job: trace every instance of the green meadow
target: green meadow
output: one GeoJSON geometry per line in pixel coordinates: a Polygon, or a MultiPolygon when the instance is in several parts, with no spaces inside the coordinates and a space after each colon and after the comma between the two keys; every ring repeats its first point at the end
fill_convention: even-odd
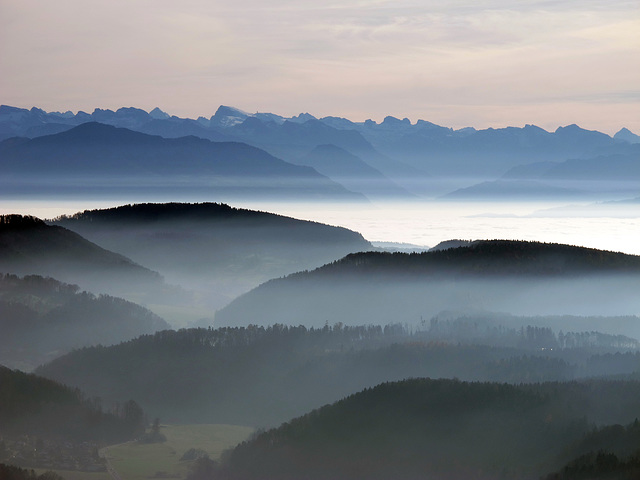
{"type": "MultiPolygon", "coordinates": [[[[167,438],[167,442],[151,444],[141,444],[134,442],[129,442],[104,448],[101,453],[109,460],[111,466],[123,480],[140,480],[152,478],[185,478],[193,461],[181,461],[180,459],[188,449],[195,448],[207,452],[210,458],[215,460],[219,459],[223,451],[236,445],[249,437],[254,430],[250,427],[210,424],[196,424],[194,425],[161,425],[161,431],[167,438]]],[[[97,476],[94,480],[101,480],[97,476]]]]}

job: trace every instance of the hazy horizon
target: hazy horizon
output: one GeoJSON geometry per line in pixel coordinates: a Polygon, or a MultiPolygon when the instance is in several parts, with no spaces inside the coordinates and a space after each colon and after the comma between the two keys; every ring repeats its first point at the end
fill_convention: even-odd
{"type": "Polygon", "coordinates": [[[640,472],[640,199],[640,7],[638,0],[483,0],[205,1],[0,0],[0,105],[6,105],[0,116],[0,216],[0,239],[0,477],[35,479],[173,478],[186,480],[467,478],[568,480],[574,474],[631,480],[640,472]],[[44,115],[49,112],[96,115],[44,115]]]}
{"type": "Polygon", "coordinates": [[[171,202],[200,203],[209,201],[228,204],[232,207],[263,211],[348,228],[362,234],[368,241],[400,243],[429,247],[450,239],[478,240],[501,239],[526,240],[567,244],[640,255],[640,246],[636,240],[640,227],[640,218],[637,205],[621,206],[615,205],[598,213],[593,206],[603,208],[605,204],[533,201],[513,202],[441,201],[427,200],[359,203],[323,202],[296,202],[257,200],[235,200],[221,197],[207,198],[188,196],[171,197],[172,196],[106,198],[76,198],[45,200],[3,199],[0,215],[14,213],[52,219],[61,215],[69,215],[86,210],[110,208],[133,203],[158,203],[171,202]]]}
{"type": "Polygon", "coordinates": [[[336,115],[360,122],[370,118],[379,122],[388,115],[415,121],[422,119],[453,128],[471,126],[477,128],[536,125],[549,130],[574,123],[612,135],[623,127],[639,132],[640,66],[637,61],[640,12],[635,2],[546,2],[535,0],[514,5],[509,2],[410,2],[371,1],[321,5],[280,0],[267,6],[256,2],[225,4],[197,0],[179,5],[164,1],[148,4],[117,1],[89,6],[76,0],[51,3],[1,1],[0,6],[0,56],[2,103],[25,108],[36,106],[49,111],[108,109],[130,106],[151,110],[156,106],[174,115],[193,118],[212,115],[219,104],[230,105],[251,112],[271,112],[290,117],[306,111],[318,117],[336,115]]]}

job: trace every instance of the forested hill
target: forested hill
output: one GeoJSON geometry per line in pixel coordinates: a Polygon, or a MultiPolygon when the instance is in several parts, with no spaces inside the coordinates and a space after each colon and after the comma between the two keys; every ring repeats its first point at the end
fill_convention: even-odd
{"type": "Polygon", "coordinates": [[[268,280],[302,270],[315,268],[354,252],[370,250],[374,247],[358,233],[344,228],[263,212],[237,208],[217,203],[167,203],[126,205],[115,208],[86,211],[53,220],[55,224],[68,228],[101,245],[162,273],[170,284],[178,284],[199,293],[198,298],[206,304],[201,308],[212,313],[237,296],[268,280]]]}
{"type": "MultiPolygon", "coordinates": [[[[218,478],[249,479],[289,479],[306,478],[315,480],[370,479],[469,478],[485,480],[502,478],[523,479],[538,478],[568,461],[567,455],[583,454],[594,448],[613,447],[602,439],[581,445],[583,452],[575,447],[577,443],[591,433],[592,423],[603,412],[617,412],[607,420],[625,425],[633,422],[640,407],[640,383],[596,381],[580,383],[559,383],[513,386],[504,384],[463,382],[456,380],[414,379],[378,385],[265,432],[239,446],[231,453],[218,478]]],[[[622,445],[608,453],[626,455],[639,449],[640,445],[622,445]]],[[[631,429],[626,438],[632,438],[631,429]]]]}
{"type": "Polygon", "coordinates": [[[347,327],[343,325],[326,326],[316,329],[283,326],[209,329],[186,329],[160,332],[110,347],[97,346],[74,351],[38,368],[36,373],[79,388],[109,401],[132,396],[153,416],[158,416],[169,422],[188,423],[227,423],[258,426],[272,426],[355,392],[382,382],[414,377],[441,377],[521,383],[551,380],[567,380],[592,375],[626,375],[640,371],[640,354],[635,343],[619,338],[595,335],[575,335],[568,332],[556,338],[549,328],[496,328],[492,330],[493,340],[475,338],[478,344],[473,344],[465,334],[468,328],[440,322],[428,331],[412,333],[400,325],[347,327]]]}
{"type": "Polygon", "coordinates": [[[153,204],[149,203],[129,205],[99,210],[87,210],[71,215],[57,218],[53,222],[76,231],[89,232],[104,230],[137,228],[152,225],[161,225],[166,223],[191,224],[200,227],[207,225],[218,230],[217,233],[222,236],[233,236],[227,229],[242,227],[249,229],[261,230],[261,240],[268,241],[279,240],[285,243],[303,242],[324,243],[351,243],[362,248],[371,248],[371,244],[358,233],[342,227],[334,227],[316,222],[299,220],[285,216],[264,212],[232,207],[222,203],[175,203],[153,204]],[[268,226],[275,230],[267,230],[268,226]]]}
{"type": "Polygon", "coordinates": [[[103,295],[97,296],[80,290],[78,286],[66,284],[50,278],[33,275],[22,278],[11,274],[0,275],[0,363],[11,367],[29,370],[75,348],[99,344],[107,345],[131,339],[140,335],[170,328],[166,322],[145,308],[119,298],[103,295]]]}
{"type": "Polygon", "coordinates": [[[114,413],[105,413],[97,399],[89,400],[78,389],[73,389],[48,379],[0,366],[0,430],[5,437],[32,435],[49,438],[77,441],[89,440],[112,443],[128,440],[143,433],[146,425],[143,410],[132,400],[126,402],[114,413]]]}
{"type": "Polygon", "coordinates": [[[510,312],[520,315],[544,315],[563,314],[586,315],[618,315],[635,314],[640,306],[636,292],[640,285],[640,256],[565,245],[518,241],[493,240],[473,242],[470,246],[413,254],[378,252],[355,253],[312,271],[300,272],[284,278],[271,280],[238,298],[216,313],[216,326],[243,325],[250,318],[265,324],[282,323],[294,325],[321,326],[325,321],[349,324],[404,322],[414,323],[444,310],[468,310],[479,309],[510,312]]]}
{"type": "Polygon", "coordinates": [[[0,215],[0,272],[27,275],[32,274],[50,276],[65,282],[79,285],[83,288],[96,292],[117,293],[121,291],[136,291],[162,287],[163,281],[159,274],[137,264],[122,255],[104,249],[82,237],[76,233],[62,227],[49,225],[36,217],[17,215],[0,215]],[[137,286],[129,288],[133,283],[137,286]]]}
{"type": "Polygon", "coordinates": [[[356,274],[365,275],[378,274],[427,275],[432,274],[481,276],[488,275],[564,275],[598,273],[627,273],[640,274],[640,256],[560,244],[506,240],[482,240],[473,242],[467,246],[411,254],[401,253],[371,252],[356,253],[318,269],[312,275],[333,275],[356,274]]]}

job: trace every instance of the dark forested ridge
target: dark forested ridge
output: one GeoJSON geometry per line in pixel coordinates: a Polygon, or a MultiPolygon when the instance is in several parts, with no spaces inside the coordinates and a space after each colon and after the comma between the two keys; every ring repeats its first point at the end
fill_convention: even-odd
{"type": "Polygon", "coordinates": [[[326,321],[352,324],[402,322],[414,323],[422,317],[429,317],[444,309],[484,309],[528,315],[563,313],[582,315],[622,315],[640,308],[635,292],[640,288],[640,257],[632,255],[573,246],[532,242],[494,240],[474,242],[468,246],[413,254],[377,252],[355,253],[310,272],[302,272],[267,282],[235,300],[217,313],[215,319],[218,326],[246,324],[248,320],[265,324],[278,322],[294,325],[320,326],[326,321]]]}
{"type": "Polygon", "coordinates": [[[491,383],[471,383],[454,380],[413,379],[395,383],[384,383],[314,411],[261,434],[239,446],[228,455],[220,478],[247,479],[422,479],[426,478],[533,479],[560,466],[585,445],[565,450],[584,439],[603,412],[617,412],[607,418],[610,423],[632,423],[640,407],[640,383],[600,381],[514,385],[491,383]]]}
{"type": "Polygon", "coordinates": [[[119,298],[103,295],[96,296],[87,292],[81,292],[78,286],[63,283],[54,279],[33,275],[21,277],[9,274],[0,274],[0,329],[2,333],[0,340],[0,364],[29,370],[75,348],[99,344],[109,345],[133,338],[145,333],[150,333],[170,327],[165,321],[145,308],[119,298]]]}
{"type": "Polygon", "coordinates": [[[165,288],[161,275],[135,263],[122,255],[104,249],[73,232],[60,226],[50,225],[35,217],[18,215],[0,215],[0,272],[27,275],[35,274],[49,276],[71,284],[79,284],[82,288],[99,293],[121,294],[158,292],[165,288]]]}
{"type": "Polygon", "coordinates": [[[637,418],[633,423],[626,425],[616,424],[594,429],[585,434],[583,438],[567,448],[565,456],[569,458],[576,456],[556,472],[544,477],[544,480],[573,480],[596,479],[634,480],[640,477],[640,423],[637,418]]]}
{"type": "Polygon", "coordinates": [[[0,366],[0,431],[6,436],[30,435],[53,439],[65,439],[75,441],[93,440],[107,442],[116,442],[130,439],[144,432],[146,424],[143,410],[132,399],[110,412],[103,411],[99,398],[86,398],[83,393],[48,379],[0,366]]]}
{"type": "Polygon", "coordinates": [[[38,374],[81,388],[89,393],[109,400],[132,395],[151,415],[159,416],[168,421],[247,424],[257,426],[274,425],[357,391],[387,381],[395,381],[410,377],[455,377],[467,380],[510,382],[566,381],[592,375],[619,375],[621,379],[640,372],[640,357],[637,340],[587,333],[568,332],[556,334],[547,328],[529,326],[524,328],[494,328],[491,341],[476,338],[474,343],[462,334],[454,335],[453,330],[445,330],[441,320],[435,328],[412,333],[401,325],[348,327],[341,325],[312,329],[285,326],[207,329],[190,329],[160,332],[111,347],[92,347],[75,351],[39,368],[38,374]]]}
{"type": "Polygon", "coordinates": [[[160,204],[149,203],[122,206],[108,209],[96,210],[87,210],[68,216],[61,216],[52,222],[70,228],[91,232],[110,229],[124,229],[142,227],[152,224],[160,225],[171,222],[205,224],[215,222],[209,226],[218,229],[220,235],[233,235],[224,230],[233,226],[249,228],[280,227],[283,231],[263,230],[262,234],[266,236],[265,241],[278,239],[284,243],[307,242],[323,243],[328,242],[359,244],[363,248],[371,245],[360,234],[342,227],[333,227],[316,222],[300,220],[276,214],[233,207],[222,203],[168,203],[160,204]]]}
{"type": "Polygon", "coordinates": [[[57,474],[51,471],[46,472],[38,475],[33,469],[26,469],[11,465],[0,463],[0,477],[4,480],[64,480],[64,478],[57,474]]]}
{"type": "Polygon", "coordinates": [[[640,256],[560,244],[506,240],[479,240],[465,246],[412,254],[377,252],[355,253],[317,270],[317,274],[350,274],[355,273],[365,275],[380,272],[407,274],[436,274],[440,273],[452,276],[459,275],[564,275],[587,273],[612,272],[640,274],[640,256]]]}
{"type": "Polygon", "coordinates": [[[105,247],[123,254],[162,273],[169,281],[203,293],[198,297],[212,310],[219,308],[232,298],[269,279],[305,269],[314,268],[342,257],[348,253],[372,249],[372,245],[358,233],[347,229],[268,213],[237,208],[217,203],[167,203],[127,205],[109,209],[86,211],[56,219],[54,223],[74,231],[105,247]]]}

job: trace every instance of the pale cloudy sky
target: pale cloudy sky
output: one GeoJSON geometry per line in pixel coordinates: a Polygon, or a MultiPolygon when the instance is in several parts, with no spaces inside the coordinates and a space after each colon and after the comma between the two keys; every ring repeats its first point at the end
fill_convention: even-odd
{"type": "Polygon", "coordinates": [[[640,135],[640,0],[491,0],[344,0],[338,1],[266,0],[0,0],[0,103],[27,108],[37,106],[47,110],[85,110],[134,106],[149,110],[156,106],[174,115],[193,117],[212,115],[221,103],[250,111],[274,112],[288,117],[305,111],[317,116],[337,115],[359,121],[369,118],[380,121],[387,115],[429,120],[445,126],[497,127],[533,123],[549,130],[572,123],[612,134],[625,125],[640,135]]]}

